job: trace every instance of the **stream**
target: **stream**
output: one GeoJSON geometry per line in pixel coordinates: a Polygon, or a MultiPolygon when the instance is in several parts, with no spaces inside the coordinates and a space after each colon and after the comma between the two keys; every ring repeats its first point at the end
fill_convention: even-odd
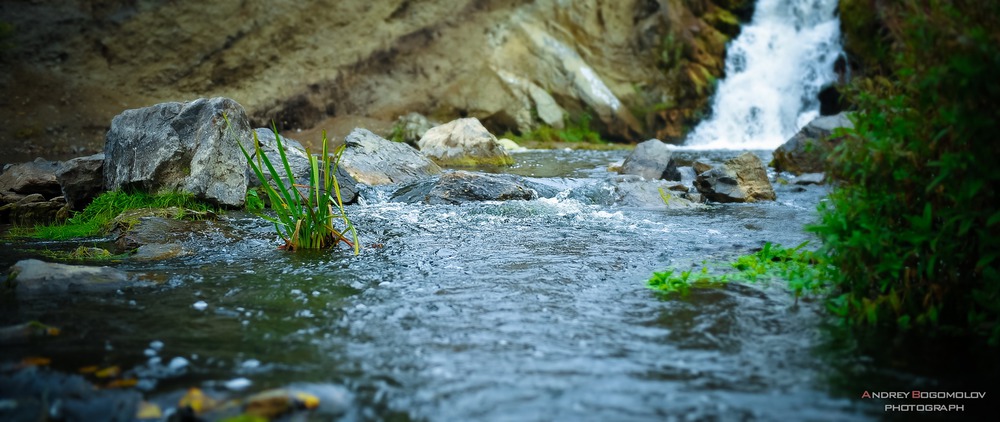
{"type": "MultiPolygon", "coordinates": [[[[853,357],[823,352],[829,342],[820,301],[795,301],[785,286],[731,283],[721,288],[694,290],[687,298],[663,297],[645,287],[652,272],[672,267],[684,269],[704,261],[728,261],[770,242],[793,246],[813,238],[802,227],[813,221],[826,187],[775,184],[778,200],[772,203],[710,205],[704,208],[672,210],[660,205],[634,206],[608,202],[615,188],[605,167],[625,156],[625,151],[552,151],[516,153],[517,165],[508,171],[559,189],[557,196],[538,200],[438,205],[389,202],[389,188],[364,191],[361,203],[347,207],[365,246],[358,257],[346,250],[291,253],[280,250],[272,227],[258,216],[231,211],[217,221],[195,222],[185,247],[198,253],[162,261],[126,261],[112,265],[157,283],[154,287],[124,289],[115,293],[17,299],[4,295],[0,326],[36,319],[62,329],[60,336],[2,348],[0,362],[15,362],[29,356],[48,356],[54,369],[71,373],[87,365],[121,365],[147,399],[170,406],[191,386],[226,395],[297,385],[320,396],[325,403],[308,417],[314,420],[688,420],[722,419],[861,420],[882,414],[878,403],[857,398],[868,387],[853,380],[880,372],[853,357]]],[[[2,268],[31,255],[30,248],[74,249],[80,241],[5,244],[2,268]]],[[[674,155],[717,162],[738,154],[733,151],[679,151],[674,155]]],[[[875,377],[889,382],[920,379],[896,372],[875,377]]]]}

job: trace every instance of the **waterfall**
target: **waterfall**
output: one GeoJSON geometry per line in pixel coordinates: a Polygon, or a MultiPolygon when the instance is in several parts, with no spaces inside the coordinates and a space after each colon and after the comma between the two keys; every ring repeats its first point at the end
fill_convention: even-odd
{"type": "Polygon", "coordinates": [[[782,144],[808,122],[819,115],[818,93],[825,85],[835,81],[834,62],[842,53],[839,18],[836,13],[838,0],[759,0],[751,22],[743,27],[739,36],[728,45],[724,79],[720,83],[712,104],[712,113],[689,134],[684,146],[696,149],[772,149],[782,144]]]}

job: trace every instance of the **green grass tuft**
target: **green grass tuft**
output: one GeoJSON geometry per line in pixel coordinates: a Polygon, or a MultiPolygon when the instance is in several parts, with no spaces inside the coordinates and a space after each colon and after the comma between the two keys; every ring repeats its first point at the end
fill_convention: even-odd
{"type": "Polygon", "coordinates": [[[151,209],[175,207],[199,212],[214,211],[213,207],[197,200],[190,194],[184,193],[169,193],[153,194],[141,192],[135,192],[114,191],[104,193],[99,196],[81,212],[77,212],[65,222],[31,227],[20,227],[11,230],[10,235],[55,240],[62,240],[98,236],[106,234],[113,220],[124,211],[135,209],[151,209]]]}
{"type": "MultiPolygon", "coordinates": [[[[280,171],[262,150],[257,134],[253,131],[254,145],[254,156],[236,138],[236,141],[248,162],[254,174],[262,184],[261,190],[269,200],[274,216],[258,213],[263,218],[273,223],[276,231],[285,242],[281,249],[291,250],[329,248],[343,242],[353,249],[355,254],[359,254],[359,245],[356,230],[346,214],[336,174],[339,160],[345,146],[331,153],[327,136],[324,130],[322,141],[322,153],[318,159],[307,150],[305,154],[309,157],[310,171],[308,185],[296,181],[286,154],[282,140],[276,128],[273,128],[281,163],[280,171]]],[[[250,207],[259,206],[262,201],[254,191],[251,196],[258,198],[250,207]]],[[[227,125],[232,133],[231,126],[226,118],[227,125]]]]}

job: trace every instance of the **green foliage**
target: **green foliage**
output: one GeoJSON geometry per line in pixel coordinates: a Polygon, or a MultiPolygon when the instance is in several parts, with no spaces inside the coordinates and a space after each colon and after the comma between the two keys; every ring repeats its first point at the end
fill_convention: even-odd
{"type": "Polygon", "coordinates": [[[0,21],[0,51],[9,49],[13,47],[13,43],[8,40],[12,38],[15,31],[14,25],[7,22],[0,21]]]}
{"type": "Polygon", "coordinates": [[[692,280],[692,270],[682,271],[678,274],[676,270],[668,270],[664,272],[656,272],[648,282],[649,287],[664,293],[677,293],[683,296],[687,295],[692,287],[711,287],[718,286],[730,281],[761,283],[781,280],[785,281],[797,300],[805,294],[818,294],[826,291],[827,287],[823,266],[812,251],[805,250],[806,242],[794,248],[786,248],[768,243],[758,252],[740,257],[734,262],[726,266],[718,264],[703,263],[700,270],[692,280]]]}
{"type": "Polygon", "coordinates": [[[593,117],[588,114],[582,114],[580,118],[574,121],[568,118],[565,119],[564,129],[556,129],[549,126],[541,126],[530,132],[518,136],[511,133],[506,133],[504,137],[509,138],[519,143],[523,141],[533,141],[547,143],[556,143],[560,142],[569,143],[605,143],[599,133],[593,130],[590,124],[593,117]]]}
{"type": "Polygon", "coordinates": [[[406,142],[405,135],[406,128],[405,127],[405,123],[401,122],[397,122],[393,127],[390,135],[388,139],[394,142],[406,142]]]}
{"type": "Polygon", "coordinates": [[[830,311],[851,323],[864,326],[931,327],[952,331],[971,332],[988,336],[992,345],[1000,344],[1000,214],[997,210],[997,189],[1000,184],[1000,155],[994,139],[1000,116],[1000,82],[995,76],[1000,73],[1000,5],[996,2],[917,2],[909,1],[893,6],[897,54],[890,64],[894,79],[876,78],[856,82],[851,97],[860,110],[853,118],[855,124],[831,158],[829,173],[839,183],[821,209],[821,222],[810,229],[821,237],[831,265],[828,274],[840,294],[830,303],[830,311]]]}
{"type": "Polygon", "coordinates": [[[359,245],[355,228],[348,218],[342,200],[339,183],[335,175],[344,146],[339,147],[332,155],[329,149],[329,143],[325,130],[322,139],[322,155],[318,158],[305,150],[309,158],[310,172],[308,185],[297,183],[294,176],[278,131],[273,127],[282,168],[280,172],[262,150],[256,132],[253,133],[255,156],[251,155],[237,138],[236,141],[258,179],[275,215],[257,214],[274,224],[275,229],[285,242],[282,248],[287,250],[320,249],[334,246],[342,242],[353,248],[355,254],[359,253],[359,245]],[[337,229],[337,221],[343,224],[343,229],[337,229]],[[348,239],[344,233],[349,233],[352,238],[348,239]]]}
{"type": "Polygon", "coordinates": [[[110,229],[111,222],[124,211],[135,209],[152,209],[176,207],[181,213],[177,218],[185,217],[186,210],[198,212],[213,211],[212,207],[195,199],[192,195],[185,193],[168,193],[154,194],[139,192],[112,191],[103,193],[92,201],[83,211],[76,213],[66,221],[62,223],[36,226],[32,228],[20,228],[11,231],[14,236],[25,236],[56,240],[96,236],[104,234],[110,229]]]}

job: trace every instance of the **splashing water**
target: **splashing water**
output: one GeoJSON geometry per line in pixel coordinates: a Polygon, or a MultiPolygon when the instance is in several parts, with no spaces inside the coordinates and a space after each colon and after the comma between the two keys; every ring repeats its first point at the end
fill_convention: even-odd
{"type": "Polygon", "coordinates": [[[727,77],[720,84],[712,105],[712,114],[688,136],[685,147],[695,149],[772,149],[780,145],[811,120],[819,115],[818,94],[823,87],[835,80],[834,63],[842,53],[839,19],[836,15],[837,0],[759,0],[752,21],[728,47],[725,73],[727,77]]]}

